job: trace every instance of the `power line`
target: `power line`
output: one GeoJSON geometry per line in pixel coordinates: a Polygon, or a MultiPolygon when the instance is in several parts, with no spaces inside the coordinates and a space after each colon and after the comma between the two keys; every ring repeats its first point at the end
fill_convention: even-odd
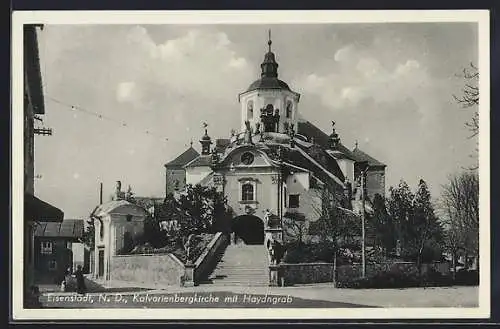
{"type": "Polygon", "coordinates": [[[105,120],[119,125],[126,128],[132,129],[139,133],[141,133],[161,139],[165,141],[170,140],[166,137],[158,135],[148,130],[144,130],[136,128],[123,121],[117,120],[111,117],[103,115],[103,114],[86,109],[79,106],[73,105],[59,100],[55,98],[45,94],[45,98],[53,102],[63,106],[64,109],[71,111],[78,111],[95,117],[101,120],[105,120]]]}

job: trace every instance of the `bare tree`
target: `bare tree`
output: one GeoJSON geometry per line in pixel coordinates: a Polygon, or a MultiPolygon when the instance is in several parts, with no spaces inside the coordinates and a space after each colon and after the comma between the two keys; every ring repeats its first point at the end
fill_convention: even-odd
{"type": "MultiPolygon", "coordinates": [[[[461,74],[457,75],[466,81],[463,88],[461,96],[452,95],[456,102],[462,106],[462,108],[469,108],[474,110],[473,114],[470,120],[464,124],[469,128],[471,134],[468,138],[473,138],[477,136],[479,132],[479,115],[478,111],[479,99],[479,73],[478,69],[475,65],[471,63],[469,68],[464,68],[461,74]]],[[[476,165],[469,168],[469,169],[474,170],[478,169],[478,165],[476,165]]],[[[476,154],[477,154],[478,150],[476,147],[476,154]]],[[[474,158],[478,155],[472,155],[474,158]]]]}
{"type": "Polygon", "coordinates": [[[297,212],[287,212],[284,217],[285,225],[285,234],[288,241],[294,241],[300,244],[304,243],[304,239],[307,234],[307,223],[304,214],[297,212]]]}
{"type": "Polygon", "coordinates": [[[459,76],[465,80],[465,84],[462,90],[462,95],[460,96],[453,95],[454,99],[464,108],[474,108],[475,111],[471,120],[465,124],[470,128],[472,134],[471,137],[477,136],[479,129],[479,120],[477,108],[479,104],[479,88],[478,84],[479,80],[479,73],[478,69],[475,65],[471,63],[469,68],[464,68],[462,72],[459,76]]]}
{"type": "Polygon", "coordinates": [[[455,264],[458,254],[463,252],[466,259],[471,255],[479,258],[479,179],[476,172],[465,171],[449,177],[448,183],[443,186],[443,191],[441,197],[441,206],[444,216],[444,221],[446,232],[447,249],[452,253],[453,261],[455,264]]]}

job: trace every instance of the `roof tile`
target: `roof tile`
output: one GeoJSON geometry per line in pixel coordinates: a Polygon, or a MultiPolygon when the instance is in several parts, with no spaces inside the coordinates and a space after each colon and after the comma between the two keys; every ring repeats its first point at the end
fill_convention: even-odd
{"type": "Polygon", "coordinates": [[[164,165],[167,167],[181,167],[185,165],[199,156],[199,154],[192,146],[185,151],[173,160],[164,165]]]}

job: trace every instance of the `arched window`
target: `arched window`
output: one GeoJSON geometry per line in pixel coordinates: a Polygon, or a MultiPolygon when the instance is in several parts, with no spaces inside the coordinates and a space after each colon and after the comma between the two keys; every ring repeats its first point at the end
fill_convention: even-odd
{"type": "Polygon", "coordinates": [[[247,120],[253,119],[253,102],[251,99],[249,102],[248,100],[247,107],[247,120]]]}
{"type": "Polygon", "coordinates": [[[254,201],[254,187],[252,183],[246,183],[242,185],[242,201],[254,201]]]}
{"type": "Polygon", "coordinates": [[[123,246],[122,253],[128,253],[133,249],[134,245],[134,243],[132,235],[130,232],[126,231],[124,234],[123,239],[123,246]]]}
{"type": "Polygon", "coordinates": [[[104,225],[102,221],[101,220],[99,224],[100,239],[102,240],[104,236],[104,225]]]}
{"type": "Polygon", "coordinates": [[[286,110],[286,118],[291,118],[292,114],[293,105],[291,101],[287,101],[286,110]]]}

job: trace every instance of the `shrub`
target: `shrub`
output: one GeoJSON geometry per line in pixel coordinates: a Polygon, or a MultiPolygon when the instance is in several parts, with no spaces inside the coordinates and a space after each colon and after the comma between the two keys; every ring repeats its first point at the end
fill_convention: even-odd
{"type": "Polygon", "coordinates": [[[459,285],[470,286],[479,285],[479,271],[475,270],[460,270],[456,272],[454,284],[459,285]]]}
{"type": "MultiPolygon", "coordinates": [[[[159,248],[155,248],[149,243],[145,243],[137,246],[128,253],[131,254],[161,254],[170,253],[176,256],[180,260],[185,263],[187,260],[187,256],[183,246],[180,246],[174,242],[159,248]]],[[[191,250],[192,259],[195,260],[201,255],[215,235],[216,234],[202,233],[202,234],[195,236],[193,241],[194,245],[191,250]]]]}
{"type": "Polygon", "coordinates": [[[446,276],[431,268],[424,274],[420,275],[417,267],[413,266],[402,269],[393,268],[388,270],[380,271],[370,276],[364,278],[358,277],[349,277],[344,280],[337,282],[337,287],[342,288],[369,289],[369,288],[380,289],[422,287],[437,286],[449,286],[453,284],[453,280],[448,276],[446,276]]]}

